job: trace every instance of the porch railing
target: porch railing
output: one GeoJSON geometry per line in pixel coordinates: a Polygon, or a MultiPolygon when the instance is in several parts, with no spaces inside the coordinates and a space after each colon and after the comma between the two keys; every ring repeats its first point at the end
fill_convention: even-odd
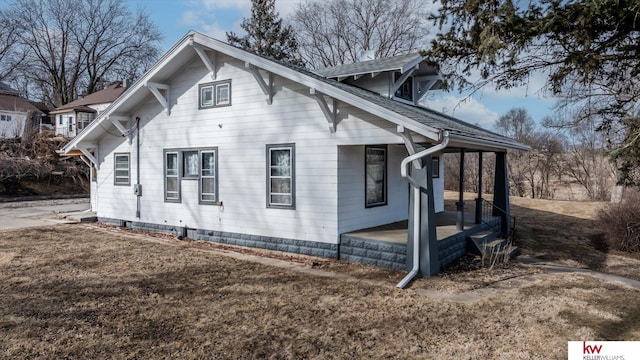
{"type": "Polygon", "coordinates": [[[489,226],[494,231],[504,237],[510,243],[514,243],[516,234],[515,228],[516,224],[516,218],[491,202],[481,198],[477,200],[481,201],[481,214],[480,218],[481,222],[489,226]],[[508,222],[508,230],[504,231],[505,226],[501,222],[497,224],[496,218],[506,219],[508,222]]]}

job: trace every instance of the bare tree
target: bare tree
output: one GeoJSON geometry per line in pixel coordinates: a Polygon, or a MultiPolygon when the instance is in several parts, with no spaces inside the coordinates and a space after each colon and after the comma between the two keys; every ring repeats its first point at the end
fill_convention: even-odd
{"type": "Polygon", "coordinates": [[[313,0],[300,3],[297,9],[292,15],[290,21],[297,35],[301,58],[310,66],[316,68],[332,66],[355,62],[359,60],[363,52],[373,51],[376,57],[387,57],[420,50],[425,47],[428,32],[427,15],[424,2],[417,0],[331,0],[325,1],[313,0]]]}
{"type": "Polygon", "coordinates": [[[564,149],[562,138],[558,132],[541,129],[523,108],[515,108],[510,110],[496,121],[494,127],[497,132],[531,146],[532,152],[517,151],[509,152],[508,157],[510,173],[510,187],[513,194],[523,197],[527,194],[533,198],[554,198],[554,192],[551,186],[552,175],[558,175],[558,171],[564,149]]]}
{"type": "MultiPolygon", "coordinates": [[[[565,130],[567,138],[567,150],[564,156],[564,166],[563,170],[565,174],[580,185],[585,190],[587,197],[591,200],[608,200],[611,195],[611,190],[615,184],[616,172],[616,167],[607,154],[609,145],[610,146],[607,133],[603,131],[596,131],[597,125],[593,119],[585,119],[574,126],[565,130]]],[[[545,121],[550,124],[554,124],[554,120],[548,119],[545,121]]]]}
{"type": "Polygon", "coordinates": [[[54,106],[60,106],[76,99],[79,93],[98,91],[102,82],[140,75],[159,55],[160,32],[144,12],[131,13],[122,0],[14,0],[5,14],[17,30],[17,43],[26,57],[25,62],[27,67],[22,75],[28,79],[31,92],[37,92],[38,97],[54,106]]]}
{"type": "Polygon", "coordinates": [[[11,76],[14,71],[20,64],[25,57],[24,53],[19,52],[16,45],[17,37],[16,24],[8,20],[6,14],[0,8],[0,22],[3,26],[0,26],[0,82],[11,76]]]}

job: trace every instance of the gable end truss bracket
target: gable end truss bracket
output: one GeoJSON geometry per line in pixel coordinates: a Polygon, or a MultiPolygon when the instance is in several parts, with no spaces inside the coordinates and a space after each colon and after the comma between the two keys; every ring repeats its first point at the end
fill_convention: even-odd
{"type": "Polygon", "coordinates": [[[215,81],[217,76],[216,65],[216,61],[215,52],[212,52],[210,56],[204,48],[194,43],[192,39],[190,44],[194,49],[208,70],[213,81],[215,81]]]}
{"type": "Polygon", "coordinates": [[[121,116],[115,116],[111,115],[113,116],[109,116],[109,119],[122,135],[123,136],[127,136],[131,132],[121,123],[123,122],[128,125],[130,123],[130,119],[129,117],[121,116]]]}
{"type": "Polygon", "coordinates": [[[170,115],[170,108],[169,103],[170,93],[170,89],[169,85],[156,83],[152,82],[146,82],[145,85],[151,92],[163,107],[167,115],[170,115]]]}
{"type": "Polygon", "coordinates": [[[331,110],[325,98],[325,95],[319,92],[315,88],[310,88],[310,95],[312,95],[318,103],[319,106],[326,119],[329,124],[329,129],[331,133],[335,133],[337,125],[337,100],[333,98],[329,98],[332,100],[332,108],[331,110]]]}
{"type": "MultiPolygon", "coordinates": [[[[84,157],[99,170],[99,167],[98,162],[94,155],[91,153],[91,149],[95,149],[97,145],[93,144],[78,144],[77,149],[81,151],[83,155],[82,159],[84,157]]],[[[86,160],[83,159],[83,160],[86,164],[86,160]]]]}
{"type": "Polygon", "coordinates": [[[245,69],[252,74],[265,95],[267,104],[271,105],[274,94],[273,85],[273,76],[269,71],[268,74],[266,83],[258,68],[247,61],[245,64],[245,69]]]}

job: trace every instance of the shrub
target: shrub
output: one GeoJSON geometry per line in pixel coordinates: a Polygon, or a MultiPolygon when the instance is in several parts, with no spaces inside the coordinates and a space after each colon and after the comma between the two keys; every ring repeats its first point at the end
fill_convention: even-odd
{"type": "Polygon", "coordinates": [[[627,252],[640,252],[640,192],[636,191],[634,192],[628,192],[620,203],[608,205],[599,215],[597,221],[597,225],[603,236],[604,240],[611,248],[627,252]]]}

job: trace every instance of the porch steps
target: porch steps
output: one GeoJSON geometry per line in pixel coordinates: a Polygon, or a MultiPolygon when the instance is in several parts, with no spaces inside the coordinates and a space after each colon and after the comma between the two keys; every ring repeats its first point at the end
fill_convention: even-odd
{"type": "Polygon", "coordinates": [[[509,246],[508,240],[499,236],[496,232],[489,230],[472,234],[468,236],[468,248],[469,252],[486,257],[513,258],[519,254],[519,249],[514,246],[509,246]]]}

